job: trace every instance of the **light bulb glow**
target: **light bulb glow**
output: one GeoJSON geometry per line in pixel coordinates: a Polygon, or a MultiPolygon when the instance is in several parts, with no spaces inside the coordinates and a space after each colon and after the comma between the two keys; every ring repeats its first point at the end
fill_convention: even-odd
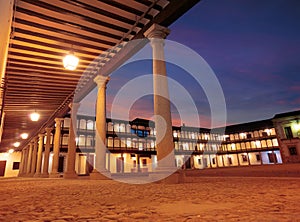
{"type": "Polygon", "coordinates": [[[69,54],[65,56],[63,60],[63,64],[65,68],[65,69],[70,70],[75,70],[79,62],[79,60],[76,56],[72,54],[69,54]]]}
{"type": "Polygon", "coordinates": [[[14,151],[14,149],[9,149],[8,152],[10,154],[12,154],[14,151]]]}
{"type": "Polygon", "coordinates": [[[27,139],[28,137],[28,133],[22,133],[21,136],[22,139],[27,139]]]}
{"type": "Polygon", "coordinates": [[[20,142],[16,142],[12,145],[15,147],[19,147],[20,146],[20,142]]]}
{"type": "Polygon", "coordinates": [[[32,121],[38,121],[40,117],[40,114],[39,114],[35,112],[31,114],[30,113],[30,117],[32,121]]]}

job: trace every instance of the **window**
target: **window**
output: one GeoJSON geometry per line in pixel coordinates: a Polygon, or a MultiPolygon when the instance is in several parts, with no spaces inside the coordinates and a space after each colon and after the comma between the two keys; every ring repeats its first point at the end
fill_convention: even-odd
{"type": "Polygon", "coordinates": [[[256,154],[256,159],[257,161],[261,161],[261,157],[260,154],[256,154]]]}
{"type": "Polygon", "coordinates": [[[232,159],[233,158],[229,157],[226,159],[228,160],[228,164],[231,165],[232,165],[232,159]]]}
{"type": "Polygon", "coordinates": [[[85,135],[80,135],[79,137],[79,141],[78,145],[81,146],[85,146],[86,142],[86,138],[85,135]]]}
{"type": "Polygon", "coordinates": [[[86,141],[86,146],[91,147],[95,146],[94,145],[94,138],[90,135],[88,135],[86,141]]]}
{"type": "Polygon", "coordinates": [[[287,139],[292,139],[293,137],[293,136],[292,132],[291,127],[284,127],[285,134],[287,139]]]}
{"type": "Polygon", "coordinates": [[[202,163],[201,159],[198,159],[198,164],[201,165],[202,163]]]}
{"type": "Polygon", "coordinates": [[[247,155],[242,155],[242,160],[243,162],[247,162],[248,160],[247,155]]]}
{"type": "Polygon", "coordinates": [[[143,131],[141,130],[137,130],[137,136],[140,137],[144,137],[143,131]]]}
{"type": "Polygon", "coordinates": [[[216,162],[215,158],[212,158],[212,164],[215,165],[216,163],[216,162]]]}
{"type": "Polygon", "coordinates": [[[147,159],[142,159],[142,164],[144,167],[147,166],[147,159]]]}
{"type": "Polygon", "coordinates": [[[79,128],[82,129],[86,129],[86,120],[85,119],[81,119],[80,122],[79,128]]]}
{"type": "Polygon", "coordinates": [[[15,170],[18,170],[19,168],[20,162],[13,162],[13,168],[11,169],[15,170]]]}
{"type": "Polygon", "coordinates": [[[289,152],[291,156],[298,155],[297,152],[297,151],[296,147],[289,147],[288,150],[289,148],[289,152]]]}
{"type": "Polygon", "coordinates": [[[94,125],[92,120],[88,120],[87,123],[87,130],[93,130],[94,125]]]}
{"type": "Polygon", "coordinates": [[[253,138],[252,137],[252,136],[249,132],[247,135],[247,139],[253,138]]]}
{"type": "Polygon", "coordinates": [[[262,132],[262,136],[265,137],[269,136],[268,135],[268,133],[266,132],[262,132]]]}
{"type": "Polygon", "coordinates": [[[277,163],[277,159],[276,154],[272,153],[268,153],[269,162],[272,163],[277,163]]]}
{"type": "Polygon", "coordinates": [[[62,138],[62,145],[68,145],[68,135],[63,135],[62,138]]]}

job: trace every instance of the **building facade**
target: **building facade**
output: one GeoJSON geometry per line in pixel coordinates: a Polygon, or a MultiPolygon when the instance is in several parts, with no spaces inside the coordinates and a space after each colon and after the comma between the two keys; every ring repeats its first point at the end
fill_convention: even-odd
{"type": "MultiPolygon", "coordinates": [[[[300,162],[300,111],[278,114],[271,119],[227,126],[226,128],[212,129],[181,126],[182,127],[173,126],[173,137],[176,167],[183,169],[198,169],[272,164],[293,163],[300,162]]],[[[156,146],[156,133],[154,122],[138,118],[132,121],[106,119],[106,169],[111,173],[144,173],[151,172],[157,167],[156,146]]],[[[17,152],[10,154],[2,153],[0,158],[3,163],[3,176],[16,176],[20,167],[23,174],[34,174],[31,161],[38,153],[39,141],[43,141],[41,159],[39,172],[43,172],[44,165],[48,164],[47,170],[49,174],[53,166],[54,138],[57,131],[56,126],[49,132],[49,160],[45,162],[47,137],[42,135],[41,139],[33,143],[31,153],[29,149],[25,149],[22,154],[17,152]]],[[[76,151],[75,170],[78,175],[89,175],[95,167],[95,117],[78,115],[75,126],[76,130],[76,151]]],[[[58,172],[61,176],[65,171],[67,162],[69,138],[70,117],[67,116],[60,121],[58,172]]]]}
{"type": "Polygon", "coordinates": [[[284,113],[275,115],[273,119],[273,122],[276,128],[276,134],[279,139],[279,144],[283,161],[285,163],[299,163],[300,161],[300,111],[296,111],[294,112],[284,113]]]}

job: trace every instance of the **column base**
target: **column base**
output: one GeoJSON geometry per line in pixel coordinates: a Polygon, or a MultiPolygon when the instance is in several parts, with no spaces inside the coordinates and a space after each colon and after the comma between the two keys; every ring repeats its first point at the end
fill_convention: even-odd
{"type": "Polygon", "coordinates": [[[34,177],[34,173],[31,173],[26,176],[28,177],[34,177]]]}
{"type": "Polygon", "coordinates": [[[149,175],[150,180],[154,181],[152,182],[167,184],[173,184],[184,183],[184,172],[181,170],[176,169],[178,168],[157,168],[153,173],[149,175]]]}
{"type": "Polygon", "coordinates": [[[73,172],[65,172],[63,176],[64,179],[77,179],[78,177],[78,176],[75,171],[73,172]]]}
{"type": "Polygon", "coordinates": [[[49,173],[43,173],[39,176],[42,178],[49,178],[49,173]]]}
{"type": "Polygon", "coordinates": [[[49,178],[59,178],[60,177],[60,173],[56,172],[58,173],[51,173],[49,174],[49,178]]]}
{"type": "Polygon", "coordinates": [[[106,170],[104,170],[100,171],[100,172],[94,169],[90,174],[90,179],[97,180],[111,180],[111,175],[110,171],[106,170]]]}
{"type": "Polygon", "coordinates": [[[33,177],[37,178],[41,177],[41,173],[35,173],[33,177]]]}

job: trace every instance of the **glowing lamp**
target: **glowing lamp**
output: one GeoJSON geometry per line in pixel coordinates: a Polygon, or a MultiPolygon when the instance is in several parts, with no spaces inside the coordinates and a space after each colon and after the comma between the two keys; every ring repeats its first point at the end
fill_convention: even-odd
{"type": "Polygon", "coordinates": [[[14,151],[14,149],[9,149],[8,152],[10,154],[12,154],[14,151]]]}
{"type": "Polygon", "coordinates": [[[27,139],[28,137],[28,133],[23,133],[20,135],[22,139],[27,139]]]}
{"type": "Polygon", "coordinates": [[[36,112],[35,112],[31,114],[30,115],[31,120],[36,122],[37,121],[39,120],[40,116],[41,115],[36,112]]]}
{"type": "Polygon", "coordinates": [[[64,57],[63,62],[64,68],[68,70],[75,70],[79,62],[79,59],[75,56],[73,52],[70,52],[69,54],[64,57]]]}
{"type": "Polygon", "coordinates": [[[19,147],[20,146],[20,142],[16,142],[12,145],[15,147],[19,147]]]}

